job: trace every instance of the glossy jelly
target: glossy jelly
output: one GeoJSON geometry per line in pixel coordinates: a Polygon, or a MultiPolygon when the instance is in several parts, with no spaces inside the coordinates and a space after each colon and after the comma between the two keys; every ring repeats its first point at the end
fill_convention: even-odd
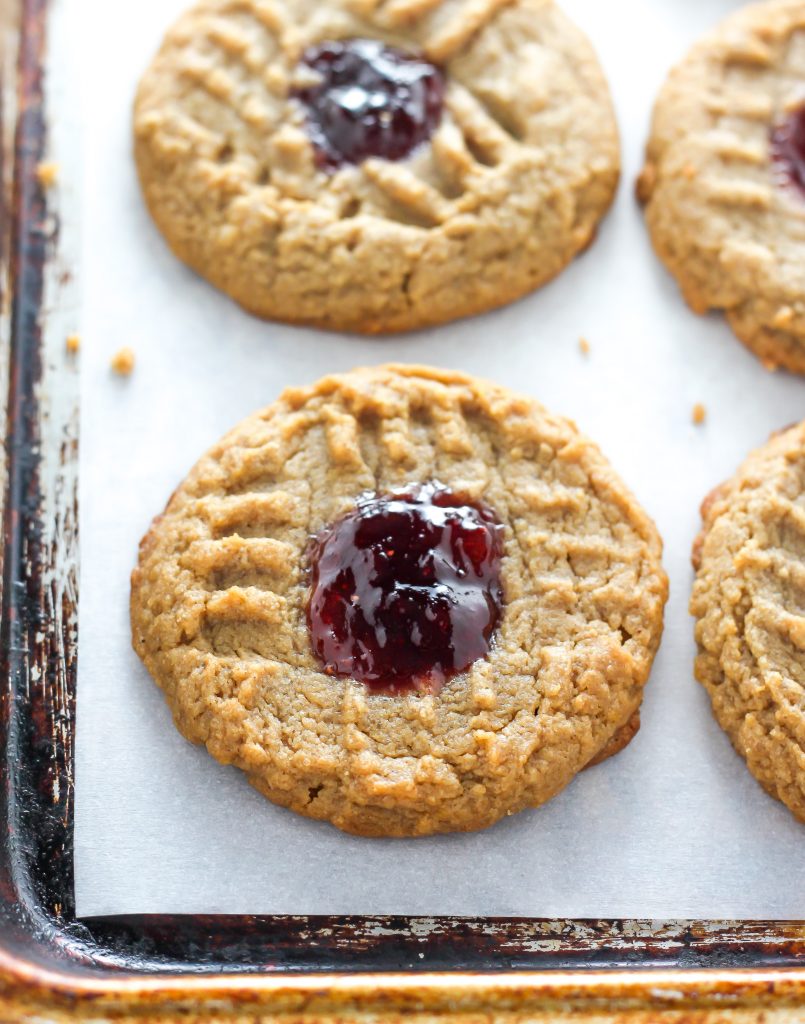
{"type": "Polygon", "coordinates": [[[307,109],[306,125],[315,146],[320,165],[334,169],[346,164],[357,164],[372,156],[399,161],[428,139],[441,120],[445,88],[444,76],[439,68],[420,57],[369,39],[354,39],[322,43],[303,53],[302,63],[317,74],[319,82],[293,92],[307,109]]]}
{"type": "Polygon", "coordinates": [[[388,495],[364,494],[352,511],[320,532],[310,546],[311,586],[308,619],[314,652],[329,674],[355,678],[374,690],[394,693],[414,689],[436,692],[444,682],[487,654],[501,616],[503,598],[500,578],[504,531],[490,507],[454,493],[436,482],[388,495]]]}
{"type": "Polygon", "coordinates": [[[801,195],[805,198],[805,102],[779,122],[774,128],[771,141],[772,155],[777,177],[782,184],[792,185],[798,189],[801,195]]]}

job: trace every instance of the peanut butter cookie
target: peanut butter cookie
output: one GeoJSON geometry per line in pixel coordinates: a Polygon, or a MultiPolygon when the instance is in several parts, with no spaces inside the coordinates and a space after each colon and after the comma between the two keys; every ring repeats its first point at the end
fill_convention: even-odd
{"type": "Polygon", "coordinates": [[[805,564],[805,422],[778,435],[750,455],[734,477],[711,494],[702,506],[703,529],[693,551],[697,576],[691,604],[699,649],[695,673],[710,695],[715,716],[757,780],[771,794],[786,804],[800,820],[805,820],[805,564]]]}
{"type": "Polygon", "coordinates": [[[598,222],[611,203],[619,175],[619,141],[608,88],[590,43],[548,0],[202,0],[173,26],[140,86],[135,112],[135,154],[145,198],[156,222],[177,256],[250,311],[260,317],[366,333],[403,331],[480,312],[510,302],[549,280],[592,241],[598,222]]]}
{"type": "Polygon", "coordinates": [[[657,101],[645,165],[638,187],[655,249],[677,280],[693,311],[723,310],[736,335],[768,365],[805,373],[805,0],[770,0],[738,10],[695,46],[685,60],[672,71],[657,101]]]}
{"type": "Polygon", "coordinates": [[[481,829],[505,815],[549,800],[587,765],[615,752],[635,733],[644,688],[659,641],[667,589],[657,532],[595,446],[572,425],[531,401],[470,377],[421,367],[390,366],[327,377],[310,387],[286,391],[276,404],[240,424],[197,464],[143,540],[132,583],[131,613],[134,647],[165,694],[180,732],[224,763],[236,764],[271,801],[361,835],[398,836],[481,829]]]}

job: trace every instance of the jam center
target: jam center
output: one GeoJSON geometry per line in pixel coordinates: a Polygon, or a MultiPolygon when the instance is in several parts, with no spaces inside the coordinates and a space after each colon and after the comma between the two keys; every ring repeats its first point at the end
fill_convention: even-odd
{"type": "Polygon", "coordinates": [[[324,43],[311,48],[303,54],[302,63],[319,77],[316,83],[296,90],[294,94],[307,108],[307,129],[315,146],[319,165],[333,169],[347,163],[356,164],[370,157],[400,160],[428,139],[441,120],[445,88],[444,76],[439,69],[422,58],[367,38],[324,43]]]}
{"type": "Polygon", "coordinates": [[[778,179],[784,184],[795,185],[805,196],[805,102],[799,107],[787,115],[774,128],[771,141],[773,161],[778,174],[778,179]]]}
{"type": "Polygon", "coordinates": [[[434,482],[390,495],[363,494],[354,510],[326,528],[311,544],[311,595],[307,613],[313,648],[328,674],[356,678],[376,690],[395,692],[408,689],[438,690],[444,682],[487,654],[499,620],[503,599],[500,578],[503,543],[502,528],[491,508],[471,501],[434,482]]]}

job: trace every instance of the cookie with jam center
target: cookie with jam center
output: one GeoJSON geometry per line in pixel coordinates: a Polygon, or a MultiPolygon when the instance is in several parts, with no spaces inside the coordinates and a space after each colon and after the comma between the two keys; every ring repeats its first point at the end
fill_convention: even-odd
{"type": "Polygon", "coordinates": [[[784,803],[800,821],[805,821],[805,661],[802,654],[805,641],[805,426],[804,422],[777,435],[749,456],[734,477],[711,493],[702,506],[703,527],[694,547],[693,561],[697,573],[690,609],[696,619],[696,676],[710,696],[715,717],[754,776],[769,793],[784,803]]]}
{"type": "Polygon", "coordinates": [[[564,788],[580,770],[616,752],[631,739],[661,631],[667,588],[657,531],[600,453],[570,422],[503,388],[456,373],[414,366],[388,366],[327,377],[309,387],[287,390],[274,405],[242,422],[198,463],[145,535],[132,581],[131,618],[134,647],[165,694],[179,730],[221,762],[238,766],[270,801],[354,833],[370,836],[410,836],[485,828],[507,814],[544,803],[564,788]]]}
{"type": "Polygon", "coordinates": [[[176,22],[140,83],[134,120],[136,162],[147,205],[175,254],[258,317],[366,333],[397,332],[448,321],[510,303],[553,277],[593,240],[597,224],[611,203],[620,173],[619,140],[608,88],[591,45],[549,0],[203,0],[176,22]]]}
{"type": "Polygon", "coordinates": [[[723,310],[736,335],[769,366],[805,373],[805,2],[801,0],[770,0],[739,9],[696,45],[670,75],[657,100],[645,164],[638,186],[655,250],[677,280],[693,311],[723,310]]]}

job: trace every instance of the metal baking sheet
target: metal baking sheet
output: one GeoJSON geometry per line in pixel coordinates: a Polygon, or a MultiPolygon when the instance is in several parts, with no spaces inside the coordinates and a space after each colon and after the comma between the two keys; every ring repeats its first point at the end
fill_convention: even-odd
{"type": "Polygon", "coordinates": [[[395,339],[365,340],[254,321],[173,260],[140,201],[130,150],[130,108],[137,79],[183,0],[141,0],[137,5],[65,0],[83,75],[82,147],[81,582],[75,842],[76,895],[78,916],[145,913],[353,914],[770,919],[805,917],[805,865],[797,855],[804,833],[788,812],[759,789],[712,720],[706,697],[692,678],[692,624],[686,609],[692,577],[688,557],[703,496],[774,430],[802,417],[803,381],[769,373],[736,342],[718,317],[694,318],[653,256],[632,193],[654,96],[668,68],[697,35],[736,5],[722,0],[680,5],[676,0],[622,0],[617,13],[593,0],[566,0],[565,8],[593,39],[611,82],[624,138],[624,179],[617,205],[590,251],[549,287],[508,309],[451,326],[395,339]],[[222,768],[176,734],[161,696],[130,650],[127,616],[128,582],[139,538],[198,456],[240,418],[272,401],[285,385],[304,383],[326,372],[390,360],[423,362],[474,372],[533,395],[579,423],[601,446],[660,526],[672,588],[664,642],[646,695],[642,732],[624,754],[583,774],[549,806],[511,818],[484,834],[405,841],[360,840],[273,807],[252,791],[238,771],[222,768]],[[138,365],[129,380],[112,377],[108,361],[123,344],[134,348],[138,365]],[[705,426],[693,426],[691,409],[700,401],[708,408],[705,426]],[[591,345],[588,357],[578,347],[582,335],[591,345]]]}

